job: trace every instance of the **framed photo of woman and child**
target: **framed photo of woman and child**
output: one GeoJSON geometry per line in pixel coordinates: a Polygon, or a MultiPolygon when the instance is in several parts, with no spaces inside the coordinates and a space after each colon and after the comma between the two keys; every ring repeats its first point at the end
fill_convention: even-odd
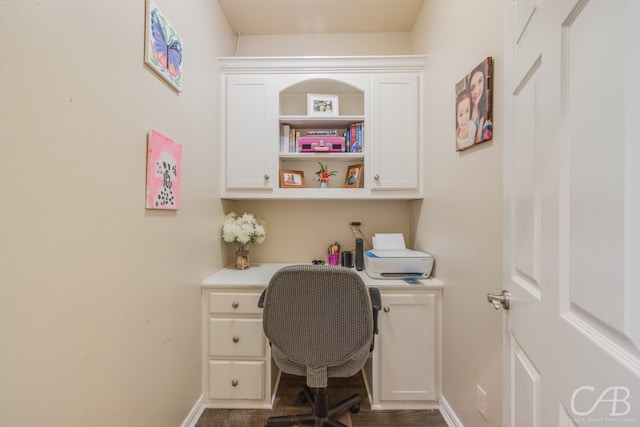
{"type": "Polygon", "coordinates": [[[479,64],[467,75],[455,85],[456,99],[455,105],[456,117],[456,151],[462,151],[472,146],[492,139],[493,128],[492,97],[491,83],[493,79],[493,57],[488,57],[479,64]]]}

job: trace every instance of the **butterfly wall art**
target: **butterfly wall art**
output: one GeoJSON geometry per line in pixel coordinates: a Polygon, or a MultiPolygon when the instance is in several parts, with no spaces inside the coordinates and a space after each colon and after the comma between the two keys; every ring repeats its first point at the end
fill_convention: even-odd
{"type": "Polygon", "coordinates": [[[175,89],[180,92],[182,91],[182,77],[183,43],[181,38],[152,0],[147,0],[146,5],[146,19],[145,62],[171,85],[175,89]]]}

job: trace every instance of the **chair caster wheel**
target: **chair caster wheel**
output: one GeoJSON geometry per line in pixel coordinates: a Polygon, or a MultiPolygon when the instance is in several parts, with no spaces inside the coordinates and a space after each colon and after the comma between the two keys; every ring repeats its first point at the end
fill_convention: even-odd
{"type": "Polygon", "coordinates": [[[357,405],[355,405],[350,408],[350,412],[356,414],[354,413],[359,413],[361,408],[359,404],[357,405]]]}
{"type": "Polygon", "coordinates": [[[304,404],[308,403],[308,401],[304,392],[305,391],[300,391],[298,395],[298,399],[300,403],[304,404]]]}

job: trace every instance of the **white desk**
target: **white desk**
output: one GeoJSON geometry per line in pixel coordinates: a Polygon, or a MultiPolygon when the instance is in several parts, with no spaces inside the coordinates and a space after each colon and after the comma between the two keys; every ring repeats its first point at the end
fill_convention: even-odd
{"type": "MultiPolygon", "coordinates": [[[[254,264],[247,270],[223,269],[202,281],[202,288],[203,390],[206,407],[227,408],[272,408],[279,378],[279,370],[271,358],[270,349],[262,331],[262,311],[256,306],[259,296],[277,270],[289,264],[279,263],[254,264]]],[[[379,332],[374,350],[363,370],[366,386],[373,409],[421,409],[437,407],[440,379],[440,322],[442,283],[435,279],[424,279],[410,283],[399,279],[384,280],[372,279],[363,270],[360,274],[367,286],[377,287],[381,290],[383,308],[378,317],[379,332]]]]}

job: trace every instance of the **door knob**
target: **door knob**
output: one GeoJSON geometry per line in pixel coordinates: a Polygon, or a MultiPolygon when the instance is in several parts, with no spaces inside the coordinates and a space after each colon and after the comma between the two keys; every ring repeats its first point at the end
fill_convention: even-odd
{"type": "Polygon", "coordinates": [[[510,295],[507,290],[503,290],[500,295],[491,294],[491,293],[487,294],[487,298],[488,302],[492,304],[497,311],[501,306],[506,310],[508,310],[510,306],[510,295]]]}

